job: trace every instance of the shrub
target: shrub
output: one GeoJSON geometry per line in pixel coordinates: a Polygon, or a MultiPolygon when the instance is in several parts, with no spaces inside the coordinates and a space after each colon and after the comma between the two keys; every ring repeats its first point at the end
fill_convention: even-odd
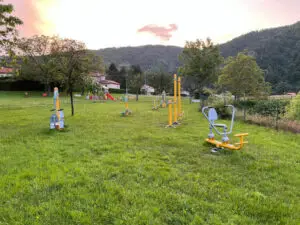
{"type": "Polygon", "coordinates": [[[288,105],[289,101],[283,100],[260,100],[255,103],[254,106],[249,109],[249,113],[252,114],[258,114],[263,116],[280,117],[284,115],[286,111],[286,106],[288,105]]]}
{"type": "Polygon", "coordinates": [[[208,105],[214,107],[216,110],[218,114],[221,119],[230,118],[231,116],[231,109],[230,111],[228,107],[224,107],[226,106],[224,105],[233,104],[233,100],[232,95],[230,92],[227,92],[220,95],[210,95],[208,98],[208,105]]]}
{"type": "Polygon", "coordinates": [[[234,104],[236,108],[245,109],[250,109],[254,107],[257,101],[253,100],[243,100],[241,101],[235,101],[234,104]]]}
{"type": "Polygon", "coordinates": [[[296,97],[291,100],[289,105],[286,108],[286,118],[294,120],[300,120],[300,92],[299,92],[296,97]]]}
{"type": "Polygon", "coordinates": [[[126,93],[126,90],[124,89],[117,89],[109,88],[109,92],[112,93],[118,94],[122,94],[126,93]]]}

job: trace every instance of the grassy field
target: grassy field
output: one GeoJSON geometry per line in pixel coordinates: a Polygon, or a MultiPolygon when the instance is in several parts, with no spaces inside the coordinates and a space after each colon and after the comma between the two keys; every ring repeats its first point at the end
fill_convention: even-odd
{"type": "Polygon", "coordinates": [[[128,104],[133,112],[132,117],[120,118],[120,112],[124,110],[124,105],[118,102],[96,103],[76,98],[74,118],[70,116],[70,107],[68,99],[62,99],[62,107],[65,111],[67,129],[63,132],[49,131],[49,124],[53,99],[36,96],[25,99],[22,94],[15,94],[0,92],[0,200],[0,224],[129,224],[151,224],[156,225],[171,224],[175,225],[184,224],[231,224],[268,224],[272,225],[279,224],[293,225],[300,224],[300,135],[275,131],[270,129],[236,122],[234,133],[249,132],[248,144],[242,151],[236,152],[223,151],[217,154],[210,153],[210,146],[204,143],[208,130],[208,124],[197,110],[198,104],[184,104],[185,119],[181,126],[174,129],[164,127],[167,122],[167,111],[164,109],[157,112],[151,110],[152,104],[150,99],[143,99],[138,103],[133,101],[128,104]]]}

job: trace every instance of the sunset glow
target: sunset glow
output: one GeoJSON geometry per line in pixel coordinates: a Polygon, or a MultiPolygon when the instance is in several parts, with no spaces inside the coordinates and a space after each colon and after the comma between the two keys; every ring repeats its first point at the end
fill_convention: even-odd
{"type": "Polygon", "coordinates": [[[129,0],[125,1],[119,0],[104,1],[100,0],[87,0],[83,1],[75,0],[4,0],[5,3],[12,3],[15,7],[15,13],[25,22],[20,31],[21,35],[28,36],[35,34],[58,35],[84,41],[89,48],[96,49],[108,47],[131,46],[150,44],[159,44],[183,46],[186,40],[204,39],[209,36],[214,42],[221,43],[247,32],[265,28],[291,24],[300,20],[300,15],[297,11],[300,7],[300,1],[296,0],[228,0],[224,1],[218,0],[189,0],[181,1],[159,0],[145,1],[129,0]],[[170,24],[174,26],[170,31],[170,24]]]}

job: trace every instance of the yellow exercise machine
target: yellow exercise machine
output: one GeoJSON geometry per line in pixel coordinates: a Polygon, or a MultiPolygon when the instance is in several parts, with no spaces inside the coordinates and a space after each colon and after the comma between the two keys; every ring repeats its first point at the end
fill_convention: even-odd
{"type": "Polygon", "coordinates": [[[207,106],[202,108],[202,112],[205,117],[209,122],[209,128],[210,132],[206,141],[207,142],[216,146],[217,147],[212,149],[212,152],[216,152],[224,148],[232,150],[240,150],[247,142],[244,141],[244,137],[249,135],[247,134],[249,133],[243,133],[234,135],[234,136],[240,139],[239,143],[231,144],[230,145],[228,135],[232,133],[233,125],[234,124],[235,110],[234,106],[230,105],[228,105],[224,106],[232,109],[232,117],[229,131],[227,131],[227,125],[225,124],[216,124],[215,122],[218,118],[217,112],[216,112],[215,108],[207,106]],[[220,135],[222,136],[222,141],[217,141],[214,136],[213,129],[220,135]],[[217,127],[219,127],[223,128],[223,132],[219,131],[217,127]]]}

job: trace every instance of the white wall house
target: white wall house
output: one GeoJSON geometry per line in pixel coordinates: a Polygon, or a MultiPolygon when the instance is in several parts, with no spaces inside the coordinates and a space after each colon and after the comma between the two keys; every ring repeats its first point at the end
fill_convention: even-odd
{"type": "Polygon", "coordinates": [[[105,86],[109,88],[116,89],[120,89],[120,83],[116,82],[117,81],[107,80],[103,80],[99,82],[102,86],[105,86]]]}
{"type": "Polygon", "coordinates": [[[155,91],[155,89],[154,88],[150,86],[145,84],[145,86],[144,84],[141,88],[141,91],[145,91],[147,95],[150,95],[154,93],[155,91]]]}
{"type": "Polygon", "coordinates": [[[0,77],[2,78],[13,77],[13,69],[11,68],[1,67],[0,70],[0,77]]]}
{"type": "Polygon", "coordinates": [[[117,82],[112,80],[106,80],[106,78],[105,74],[102,74],[98,72],[93,72],[89,74],[94,78],[94,80],[95,82],[103,86],[105,86],[109,88],[116,89],[120,89],[120,83],[117,82]]]}

